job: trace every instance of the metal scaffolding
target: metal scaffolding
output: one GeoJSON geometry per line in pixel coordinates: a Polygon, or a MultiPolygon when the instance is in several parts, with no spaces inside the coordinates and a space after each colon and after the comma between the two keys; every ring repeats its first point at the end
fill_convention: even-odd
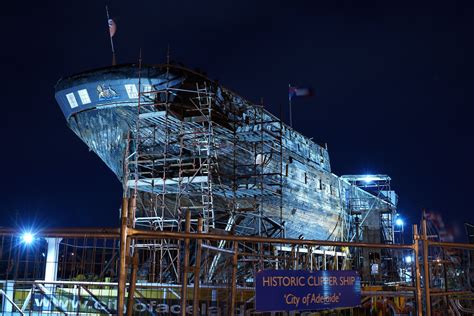
{"type": "MultiPolygon", "coordinates": [[[[395,244],[395,239],[394,220],[397,213],[397,196],[390,186],[391,179],[388,175],[345,175],[340,178],[351,185],[348,189],[348,203],[347,207],[348,221],[347,225],[349,240],[359,242],[359,241],[383,243],[388,244],[395,244]]],[[[380,269],[381,266],[386,266],[386,272],[394,278],[400,277],[403,280],[403,274],[398,270],[402,267],[403,263],[395,258],[390,250],[381,250],[375,251],[358,251],[353,254],[356,267],[362,266],[363,274],[372,275],[374,282],[378,282],[382,279],[380,269]]]]}
{"type": "MultiPolygon", "coordinates": [[[[136,93],[138,98],[136,125],[130,130],[124,172],[124,195],[136,197],[129,213],[130,226],[162,231],[183,231],[186,210],[191,212],[190,231],[198,231],[198,220],[202,218],[202,231],[226,234],[233,230],[245,235],[264,236],[283,236],[282,201],[282,167],[283,161],[282,124],[280,120],[268,114],[262,105],[253,104],[221,94],[216,85],[206,80],[176,87],[172,82],[176,80],[167,70],[163,83],[159,86],[150,85],[140,77],[136,93]],[[279,208],[279,218],[270,218],[264,215],[263,207],[279,208]],[[227,111],[225,119],[222,119],[222,108],[227,111]]],[[[132,248],[147,250],[150,255],[150,264],[153,268],[149,278],[153,282],[180,282],[183,272],[178,269],[183,258],[183,245],[176,241],[163,240],[159,243],[132,244],[132,248]]],[[[227,244],[223,241],[215,245],[203,245],[217,250],[208,267],[207,282],[211,282],[221,259],[221,251],[227,244]]]]}

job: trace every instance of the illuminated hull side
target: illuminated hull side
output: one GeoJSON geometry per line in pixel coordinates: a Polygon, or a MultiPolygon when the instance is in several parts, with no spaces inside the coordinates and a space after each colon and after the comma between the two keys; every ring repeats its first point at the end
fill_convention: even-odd
{"type": "MultiPolygon", "coordinates": [[[[157,229],[180,230],[184,211],[189,210],[205,219],[205,230],[227,231],[232,230],[239,234],[272,236],[278,234],[294,238],[342,240],[349,238],[350,229],[347,223],[350,219],[348,212],[355,197],[368,205],[360,208],[362,213],[386,207],[388,202],[356,187],[331,173],[327,150],[284,124],[262,107],[251,103],[200,74],[173,65],[149,66],[123,65],[91,71],[60,80],[56,88],[56,98],[70,127],[107,165],[117,176],[126,190],[136,190],[141,200],[137,207],[137,225],[157,229]]],[[[367,223],[375,226],[379,225],[378,218],[367,216],[367,223]]]]}

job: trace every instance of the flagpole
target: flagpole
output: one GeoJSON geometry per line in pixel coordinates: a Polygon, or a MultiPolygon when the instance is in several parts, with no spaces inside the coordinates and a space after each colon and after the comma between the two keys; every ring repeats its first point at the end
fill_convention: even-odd
{"type": "Polygon", "coordinates": [[[115,66],[116,64],[115,50],[114,49],[113,36],[111,36],[110,31],[110,26],[109,24],[110,18],[107,4],[106,6],[107,22],[107,23],[109,31],[110,40],[111,44],[112,58],[112,65],[115,66]]]}
{"type": "MultiPolygon", "coordinates": [[[[289,92],[289,114],[290,126],[292,129],[292,105],[291,98],[292,100],[292,96],[289,92]]],[[[287,85],[289,86],[289,91],[291,87],[291,84],[287,85]]]]}

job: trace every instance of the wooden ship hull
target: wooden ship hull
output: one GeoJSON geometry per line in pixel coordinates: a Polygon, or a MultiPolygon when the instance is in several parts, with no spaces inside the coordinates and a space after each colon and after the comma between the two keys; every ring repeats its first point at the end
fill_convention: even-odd
{"type": "Polygon", "coordinates": [[[146,66],[122,65],[90,71],[62,79],[56,86],[56,98],[70,127],[107,165],[117,175],[127,195],[137,195],[136,226],[164,230],[183,230],[182,220],[186,211],[191,211],[194,226],[198,217],[204,218],[204,230],[225,233],[232,231],[237,234],[328,240],[350,240],[354,234],[353,219],[355,213],[375,230],[381,226],[379,210],[395,211],[395,202],[384,196],[373,194],[332,173],[327,149],[289,127],[259,104],[252,103],[201,74],[175,65],[146,66]]]}

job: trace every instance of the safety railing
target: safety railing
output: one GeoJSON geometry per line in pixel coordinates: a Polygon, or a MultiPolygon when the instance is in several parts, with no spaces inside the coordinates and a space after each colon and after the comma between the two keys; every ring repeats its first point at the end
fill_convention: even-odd
{"type": "Polygon", "coordinates": [[[468,265],[474,244],[436,242],[430,240],[423,221],[420,235],[415,224],[412,244],[380,244],[353,242],[272,238],[200,232],[189,227],[182,232],[141,230],[128,227],[125,233],[119,229],[48,229],[36,233],[34,241],[28,244],[22,238],[21,234],[11,229],[0,229],[0,313],[99,314],[139,315],[164,313],[185,315],[230,314],[245,315],[255,313],[255,274],[262,270],[356,270],[360,274],[362,286],[360,307],[352,309],[354,313],[377,309],[383,313],[430,315],[442,310],[451,310],[455,313],[469,313],[473,311],[468,265]],[[391,256],[391,260],[383,262],[375,269],[376,259],[370,259],[371,254],[382,250],[391,256]],[[170,254],[167,260],[156,261],[156,252],[167,246],[170,254]],[[181,276],[178,282],[168,282],[166,275],[172,272],[181,276]],[[445,249],[441,258],[430,256],[430,249],[445,249]],[[217,254],[219,258],[217,268],[210,269],[217,254]],[[354,252],[363,258],[354,261],[354,252]],[[455,263],[458,256],[462,262],[455,263]],[[393,262],[391,268],[386,262],[393,262]],[[127,246],[121,249],[121,243],[127,246]]]}

